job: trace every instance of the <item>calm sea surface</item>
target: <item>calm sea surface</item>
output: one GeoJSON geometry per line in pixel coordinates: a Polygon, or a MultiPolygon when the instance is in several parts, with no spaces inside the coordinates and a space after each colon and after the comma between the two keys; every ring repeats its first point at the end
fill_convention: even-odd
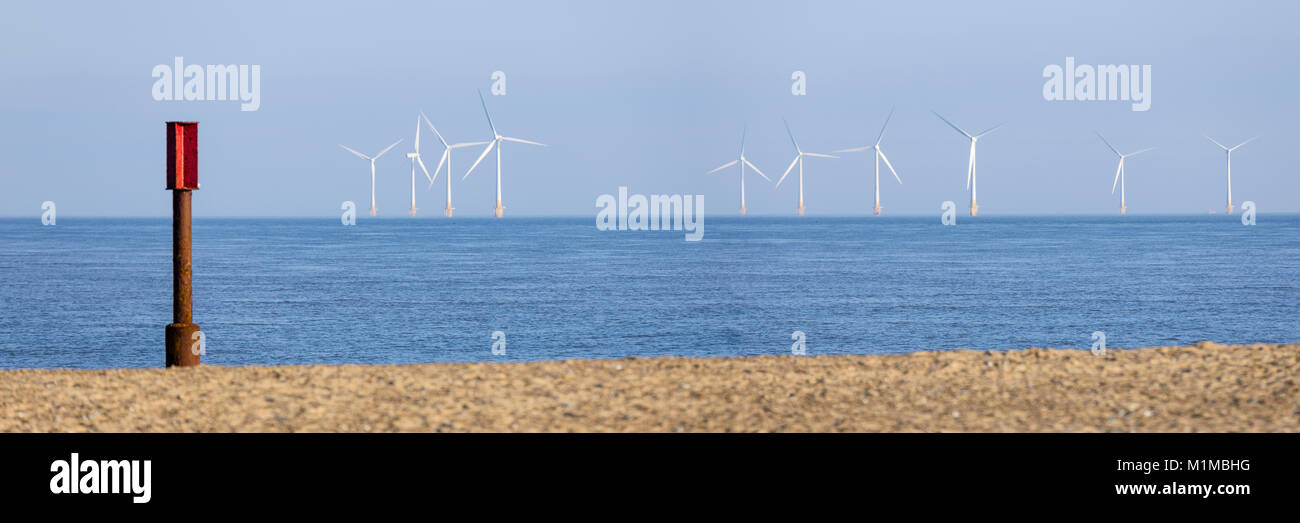
{"type": "MultiPolygon", "coordinates": [[[[1002,350],[1034,346],[1089,347],[1093,331],[1104,331],[1109,349],[1203,341],[1238,342],[1300,342],[1300,216],[1260,215],[1257,227],[1243,227],[1234,215],[1176,217],[960,217],[956,227],[942,227],[937,218],[706,218],[704,241],[684,242],[682,232],[598,232],[592,219],[362,218],[356,227],[342,227],[337,219],[196,219],[194,226],[194,317],[207,336],[206,364],[231,365],[382,363],[673,356],[730,356],[790,353],[792,331],[805,332],[808,354],[871,354],[966,348],[1002,350]],[[493,331],[505,332],[505,355],[492,355],[493,331]]],[[[170,219],[59,219],[57,226],[43,227],[37,218],[0,219],[0,368],[97,368],[162,366],[164,325],[171,321],[170,219]]]]}

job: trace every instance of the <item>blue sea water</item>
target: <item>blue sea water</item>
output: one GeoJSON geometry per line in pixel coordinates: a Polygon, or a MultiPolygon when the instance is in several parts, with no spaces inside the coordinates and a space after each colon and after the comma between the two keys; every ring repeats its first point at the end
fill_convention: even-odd
{"type": "MultiPolygon", "coordinates": [[[[592,218],[365,218],[347,228],[336,219],[196,219],[194,226],[194,317],[207,336],[206,365],[393,363],[669,356],[731,356],[791,353],[792,331],[804,331],[809,355],[894,353],[962,348],[1090,347],[1093,331],[1104,331],[1109,349],[1205,341],[1233,342],[1300,342],[1300,215],[1261,215],[1255,227],[1243,227],[1236,216],[961,217],[955,227],[941,226],[937,217],[707,218],[703,242],[685,242],[682,232],[597,231],[592,218]],[[505,332],[504,356],[492,354],[493,331],[505,332]]],[[[163,365],[163,328],[171,319],[170,219],[67,219],[45,228],[37,219],[0,219],[0,368],[88,368],[155,367],[163,365]]]]}

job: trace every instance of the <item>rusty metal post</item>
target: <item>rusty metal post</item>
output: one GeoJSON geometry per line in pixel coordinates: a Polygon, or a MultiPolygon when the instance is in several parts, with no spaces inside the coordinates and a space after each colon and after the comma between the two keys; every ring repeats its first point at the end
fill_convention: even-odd
{"type": "Polygon", "coordinates": [[[197,122],[167,122],[167,189],[173,191],[173,235],[173,322],[165,328],[166,366],[198,366],[200,362],[197,335],[200,327],[193,323],[192,269],[191,202],[192,190],[198,189],[197,174],[197,122]]]}

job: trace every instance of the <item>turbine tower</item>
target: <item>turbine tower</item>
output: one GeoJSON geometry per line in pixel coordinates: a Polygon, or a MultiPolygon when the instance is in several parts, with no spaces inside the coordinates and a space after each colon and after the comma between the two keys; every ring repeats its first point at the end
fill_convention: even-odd
{"type": "Polygon", "coordinates": [[[441,159],[430,182],[429,188],[431,188],[433,183],[439,175],[445,162],[448,171],[447,182],[447,196],[446,205],[444,211],[445,216],[449,217],[453,216],[451,181],[451,174],[452,170],[451,161],[451,151],[454,149],[482,145],[489,142],[469,142],[452,144],[448,144],[442,136],[423,113],[420,114],[424,122],[435,134],[444,147],[444,151],[441,159]]]}
{"type": "Polygon", "coordinates": [[[817,153],[805,152],[799,147],[787,122],[783,119],[785,126],[795,148],[797,153],[793,161],[776,184],[777,189],[796,164],[799,166],[799,197],[797,210],[797,214],[801,216],[804,215],[805,210],[803,194],[803,160],[805,156],[827,158],[839,158],[835,156],[817,153]]]}
{"type": "Polygon", "coordinates": [[[990,133],[999,128],[1005,124],[1000,124],[983,132],[973,135],[968,133],[945,118],[937,112],[932,111],[937,116],[955,130],[970,140],[970,150],[968,168],[967,185],[967,189],[971,191],[970,216],[977,216],[978,212],[976,184],[976,147],[978,139],[990,133]]]}
{"type": "Polygon", "coordinates": [[[1225,151],[1227,159],[1227,202],[1226,209],[1228,214],[1234,213],[1234,207],[1232,202],[1231,177],[1231,156],[1233,151],[1250,142],[1258,138],[1257,136],[1230,148],[1223,145],[1207,135],[1203,135],[1209,140],[1225,151]]]}
{"type": "Polygon", "coordinates": [[[486,108],[485,102],[480,91],[478,94],[490,127],[493,137],[481,154],[462,179],[466,179],[495,146],[497,153],[497,163],[496,202],[494,210],[495,216],[499,218],[503,216],[503,209],[501,193],[501,153],[502,143],[506,141],[541,146],[545,146],[545,144],[522,139],[503,136],[497,132],[486,108]]]}
{"type": "Polygon", "coordinates": [[[432,186],[433,180],[422,161],[419,151],[420,141],[420,118],[417,117],[416,131],[414,145],[414,152],[406,154],[411,160],[411,205],[409,215],[413,217],[416,215],[417,211],[415,200],[415,168],[417,163],[432,186]]]}
{"type": "Polygon", "coordinates": [[[874,144],[860,147],[833,151],[837,153],[852,152],[859,152],[869,150],[874,151],[875,163],[875,202],[873,211],[873,215],[880,216],[882,208],[880,202],[879,171],[880,161],[883,160],[898,182],[902,184],[901,179],[883,152],[880,146],[885,130],[894,111],[892,108],[874,144]]]}
{"type": "Polygon", "coordinates": [[[1125,176],[1125,160],[1129,157],[1135,156],[1154,149],[1154,148],[1143,149],[1129,154],[1123,154],[1116,150],[1098,131],[1097,134],[1109,149],[1119,157],[1119,162],[1115,178],[1112,188],[1112,195],[1114,193],[1117,182],[1120,189],[1121,198],[1120,215],[1126,215],[1126,206],[1124,182],[1125,176]]]}
{"type": "Polygon", "coordinates": [[[398,141],[385,148],[373,157],[368,156],[358,152],[346,146],[339,144],[342,148],[361,158],[369,161],[371,169],[371,204],[369,213],[371,217],[376,215],[375,192],[375,161],[384,154],[403,141],[400,138],[398,141]]]}
{"type": "Polygon", "coordinates": [[[742,138],[740,146],[740,151],[738,159],[727,163],[708,172],[708,174],[716,173],[737,164],[740,164],[740,201],[741,199],[739,214],[746,215],[745,194],[745,166],[748,165],[757,174],[770,182],[771,180],[747,159],[744,154],[744,145],[747,127],[742,129],[742,138]]]}

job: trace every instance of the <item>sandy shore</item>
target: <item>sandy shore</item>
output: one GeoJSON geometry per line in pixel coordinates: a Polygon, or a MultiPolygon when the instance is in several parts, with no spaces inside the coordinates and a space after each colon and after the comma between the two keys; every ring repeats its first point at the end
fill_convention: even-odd
{"type": "Polygon", "coordinates": [[[1108,351],[1103,357],[1072,349],[1033,349],[1004,352],[954,351],[875,356],[796,356],[697,359],[677,358],[384,366],[207,367],[166,370],[0,370],[0,431],[208,432],[253,431],[1159,431],[1300,431],[1300,345],[1225,346],[1205,342],[1196,347],[1167,347],[1108,351]]]}

